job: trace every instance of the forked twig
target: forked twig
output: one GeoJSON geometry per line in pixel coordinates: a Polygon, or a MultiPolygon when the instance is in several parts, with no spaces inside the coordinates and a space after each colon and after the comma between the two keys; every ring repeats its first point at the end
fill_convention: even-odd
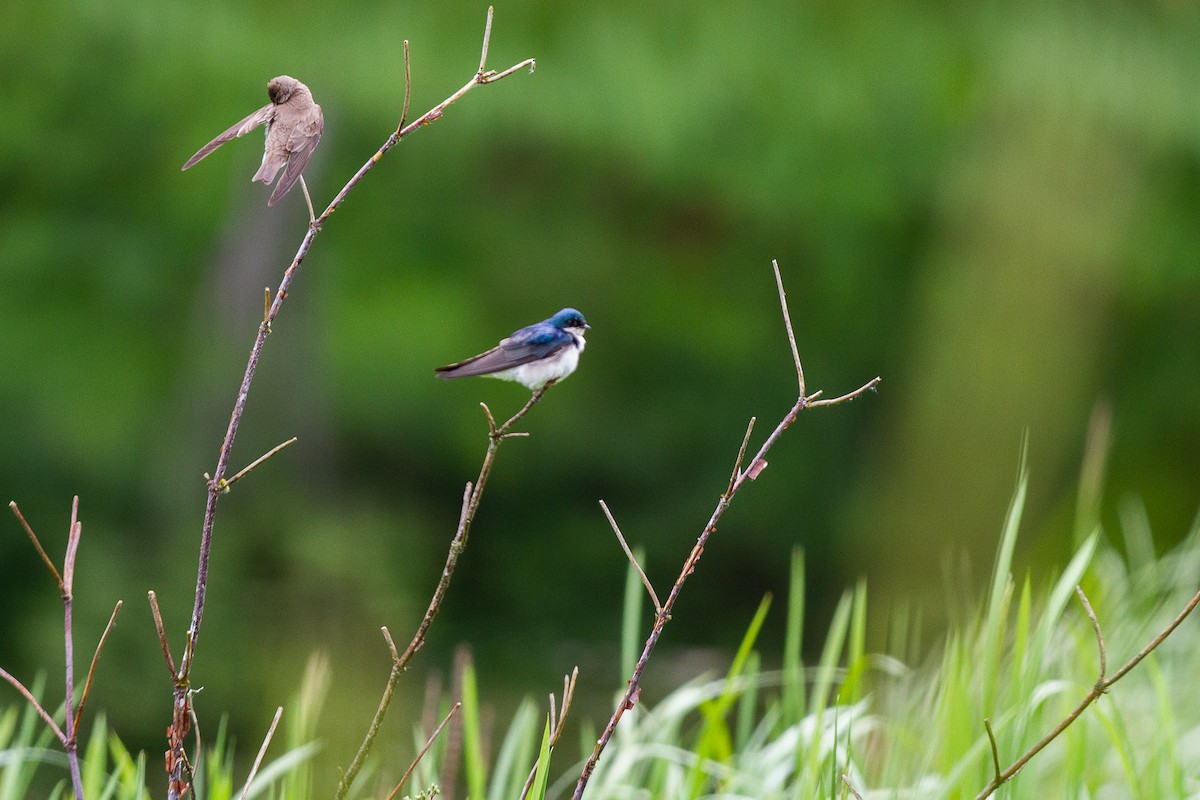
{"type": "Polygon", "coordinates": [[[494,463],[497,449],[504,440],[529,434],[511,431],[512,427],[525,416],[541,398],[552,383],[548,383],[534,394],[519,411],[498,427],[489,408],[481,403],[488,425],[488,444],[477,480],[466,484],[456,531],[451,541],[444,566],[429,605],[410,642],[404,651],[399,654],[389,632],[384,627],[384,634],[389,646],[393,663],[379,704],[356,754],[340,779],[335,795],[335,800],[342,800],[362,767],[384,719],[400,677],[415,654],[424,644],[426,635],[444,599],[460,556],[467,544],[469,533],[494,463]]]}
{"type": "MultiPolygon", "coordinates": [[[[550,720],[550,726],[549,747],[552,752],[561,737],[564,724],[570,709],[578,677],[579,671],[577,665],[569,676],[564,676],[563,699],[561,708],[556,715],[555,710],[555,697],[553,693],[549,694],[550,720]]],[[[527,798],[537,774],[540,758],[535,760],[518,800],[527,798]]]]}
{"type": "MultiPolygon", "coordinates": [[[[998,772],[977,795],[975,800],[984,800],[989,797],[1001,786],[1010,780],[1035,756],[1061,734],[1094,702],[1159,646],[1192,612],[1200,602],[1200,592],[1196,593],[1170,623],[1145,646],[1110,677],[1105,678],[1106,660],[1106,650],[1099,623],[1091,606],[1081,588],[1077,586],[1077,594],[1092,624],[1097,640],[1100,657],[1099,675],[1095,683],[1075,708],[1059,723],[1004,770],[998,772]]],[[[991,737],[990,724],[985,724],[991,737]]]]}
{"type": "MultiPolygon", "coordinates": [[[[220,496],[231,481],[225,481],[232,449],[266,339],[288,293],[293,278],[327,219],[338,209],[349,193],[388,151],[408,135],[442,117],[446,108],[476,86],[497,81],[524,67],[534,68],[535,62],[530,58],[500,73],[486,71],[486,59],[494,11],[489,7],[479,69],[465,85],[415,120],[393,131],[384,143],[359,169],[340,190],[322,213],[313,219],[294,257],[285,271],[255,338],[219,453],[218,462],[210,480],[199,549],[195,600],[188,632],[188,645],[174,678],[173,721],[169,729],[168,778],[168,800],[180,800],[191,783],[184,776],[185,765],[184,742],[188,726],[190,671],[199,637],[205,605],[208,569],[217,504],[220,496]]],[[[410,79],[406,46],[406,99],[409,94],[410,79]]]]}
{"type": "Polygon", "coordinates": [[[773,262],[786,333],[793,350],[794,365],[800,390],[796,403],[767,438],[744,472],[739,469],[749,435],[745,436],[736,462],[733,477],[688,556],[663,606],[658,609],[652,629],[627,684],[626,690],[584,766],[573,793],[573,800],[579,800],[603,751],[611,739],[624,712],[635,705],[640,695],[640,679],[666,624],[670,621],[673,607],[685,582],[695,569],[709,538],[734,497],[747,480],[754,480],[766,466],[765,455],[802,410],[819,405],[832,405],[850,400],[877,385],[881,379],[877,377],[858,389],[829,401],[815,401],[821,392],[806,396],[802,366],[795,345],[795,339],[777,262],[773,262]]]}
{"type": "Polygon", "coordinates": [[[61,728],[34,696],[15,676],[0,667],[0,677],[13,686],[48,725],[65,750],[75,800],[83,800],[83,784],[78,755],[78,731],[81,719],[90,691],[98,658],[122,604],[118,601],[95,650],[77,707],[75,701],[73,626],[73,584],[75,565],[82,534],[82,524],[78,519],[79,497],[74,496],[65,555],[61,574],[50,560],[36,535],[13,500],[9,505],[55,580],[63,605],[64,660],[65,664],[64,722],[61,728]]]}

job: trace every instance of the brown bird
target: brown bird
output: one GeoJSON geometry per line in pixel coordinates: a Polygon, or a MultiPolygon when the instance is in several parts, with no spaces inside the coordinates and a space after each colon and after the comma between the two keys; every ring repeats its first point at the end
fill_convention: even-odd
{"type": "Polygon", "coordinates": [[[266,140],[262,164],[252,179],[269,185],[281,168],[287,167],[267,202],[272,206],[289,191],[300,177],[319,141],[323,131],[323,114],[320,106],[315,103],[307,86],[292,77],[284,75],[272,79],[267,86],[271,103],[251,114],[215,138],[203,147],[184,164],[182,169],[187,170],[226,142],[244,135],[261,125],[266,125],[266,140]]]}

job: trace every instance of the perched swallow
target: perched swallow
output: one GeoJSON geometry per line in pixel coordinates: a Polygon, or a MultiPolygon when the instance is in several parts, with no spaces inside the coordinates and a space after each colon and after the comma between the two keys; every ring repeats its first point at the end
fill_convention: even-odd
{"type": "Polygon", "coordinates": [[[266,85],[271,102],[219,135],[203,147],[184,164],[182,169],[187,170],[226,142],[246,134],[261,125],[266,125],[266,139],[263,162],[252,179],[271,184],[280,168],[287,167],[267,202],[272,206],[289,191],[300,177],[323,133],[323,114],[320,106],[314,103],[311,93],[307,86],[292,77],[284,75],[273,79],[266,85]]]}
{"type": "Polygon", "coordinates": [[[438,376],[445,379],[469,376],[485,376],[520,382],[535,393],[549,383],[562,380],[575,371],[581,354],[585,347],[585,331],[591,327],[577,309],[565,308],[549,318],[516,331],[490,350],[462,361],[435,369],[438,376]]]}

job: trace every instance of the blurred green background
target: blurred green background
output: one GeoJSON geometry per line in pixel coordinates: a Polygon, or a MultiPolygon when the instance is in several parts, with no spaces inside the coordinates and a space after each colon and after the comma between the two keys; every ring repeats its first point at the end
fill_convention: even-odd
{"type": "MultiPolygon", "coordinates": [[[[966,562],[985,575],[1028,430],[1033,489],[1022,563],[1046,575],[1066,558],[1087,422],[1097,404],[1112,411],[1113,436],[1103,518],[1145,511],[1164,547],[1187,530],[1200,498],[1200,11],[1189,3],[587,3],[562,0],[498,5],[489,66],[537,57],[538,69],[477,90],[388,154],[329,222],[303,266],[267,346],[232,459],[235,469],[293,434],[301,439],[221,501],[197,673],[199,713],[212,730],[223,712],[248,748],[292,691],[310,651],[328,651],[335,677],[325,762],[346,764],[389,668],[379,626],[406,642],[427,602],[456,522],[464,482],[475,478],[487,438],[480,400],[506,416],[527,397],[515,384],[435,381],[431,368],[474,353],[567,304],[580,308],[594,327],[581,368],[526,419],[531,438],[505,444],[447,603],[388,723],[390,740],[406,740],[428,675],[447,671],[460,641],[473,645],[486,696],[502,713],[516,694],[549,692],[576,662],[597,717],[622,681],[615,658],[625,560],[596,503],[604,498],[664,592],[721,493],[748,417],[759,416],[758,442],[794,401],[794,378],[769,263],[780,260],[810,386],[831,396],[883,375],[878,395],[803,416],[774,451],[763,477],[738,498],[684,594],[648,680],[665,686],[723,661],[765,592],[783,593],[791,547],[808,550],[810,630],[818,641],[833,598],[861,574],[871,582],[877,632],[894,604],[916,601],[936,621],[966,562]]],[[[228,145],[186,174],[178,168],[201,144],[266,101],[265,81],[285,72],[307,83],[324,109],[327,131],[306,175],[321,208],[396,126],[403,92],[401,40],[411,40],[414,116],[460,87],[477,67],[485,4],[412,2],[146,4],[139,1],[17,3],[0,24],[0,500],[16,499],[53,554],[61,553],[72,494],[83,498],[76,641],[88,653],[117,598],[127,603],[99,670],[93,700],[132,747],[161,752],[171,694],[144,595],[157,591],[177,651],[190,613],[205,491],[262,308],[263,286],[276,287],[308,224],[300,191],[268,210],[266,189],[249,181],[262,155],[258,133],[228,145]]],[[[60,601],[14,520],[0,524],[0,663],[23,678],[61,663],[60,601]]]]}

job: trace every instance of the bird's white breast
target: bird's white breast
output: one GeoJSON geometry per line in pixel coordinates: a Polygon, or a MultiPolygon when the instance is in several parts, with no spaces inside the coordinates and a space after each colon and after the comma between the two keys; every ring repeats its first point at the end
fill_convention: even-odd
{"type": "Polygon", "coordinates": [[[571,332],[574,341],[550,357],[518,366],[510,369],[496,372],[491,375],[500,379],[516,381],[535,391],[548,382],[561,380],[573,373],[577,368],[580,355],[586,345],[583,335],[571,332]]]}

